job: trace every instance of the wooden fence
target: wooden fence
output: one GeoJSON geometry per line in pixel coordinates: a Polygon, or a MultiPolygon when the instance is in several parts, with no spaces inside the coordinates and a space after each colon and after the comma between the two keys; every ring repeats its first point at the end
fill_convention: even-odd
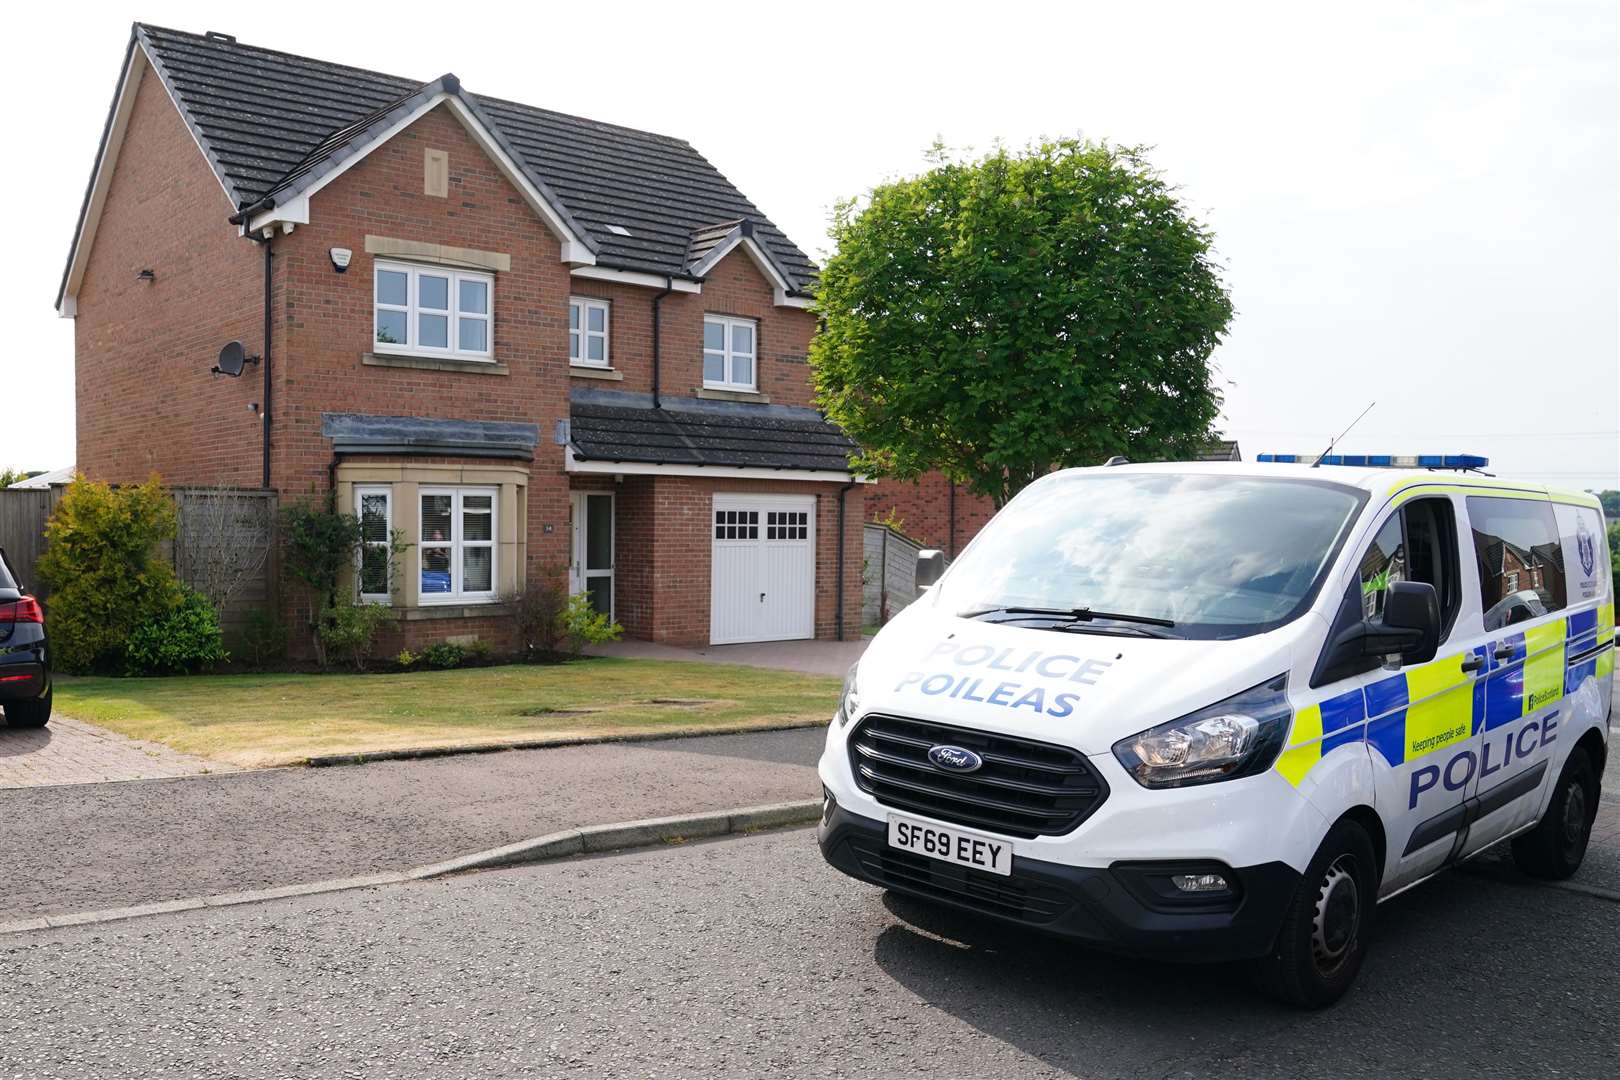
{"type": "Polygon", "coordinates": [[[886,622],[918,597],[915,580],[916,559],[923,545],[885,525],[877,523],[865,523],[863,538],[864,565],[863,582],[863,626],[879,625],[886,622]]]}
{"type": "MultiPolygon", "coordinates": [[[[162,545],[161,556],[171,562],[183,582],[206,592],[226,578],[239,578],[241,582],[219,616],[228,636],[243,625],[253,609],[267,607],[275,594],[274,528],[277,505],[275,492],[243,489],[170,488],[179,516],[176,540],[162,545]]],[[[21,582],[43,600],[48,600],[48,586],[37,576],[37,562],[45,547],[45,525],[66,488],[58,485],[47,490],[0,489],[0,545],[21,582]]]]}
{"type": "Polygon", "coordinates": [[[64,488],[53,487],[39,490],[0,489],[0,546],[19,581],[43,600],[49,592],[36,573],[37,562],[44,549],[44,527],[64,488]]]}

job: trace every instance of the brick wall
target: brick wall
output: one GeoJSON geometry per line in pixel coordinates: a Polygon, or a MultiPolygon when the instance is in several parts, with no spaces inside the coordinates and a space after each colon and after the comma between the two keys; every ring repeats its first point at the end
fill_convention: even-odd
{"type": "Polygon", "coordinates": [[[240,339],[251,356],[262,349],[262,253],[226,222],[234,209],[158,79],[147,69],[139,82],[127,131],[79,293],[75,332],[76,465],[92,478],[114,482],[138,481],[155,471],[172,484],[259,486],[261,423],[248,406],[262,396],[259,370],[250,366],[237,380],[209,374],[222,344],[240,339]],[[136,279],[147,268],[156,276],[150,284],[136,279]]]}
{"type": "MultiPolygon", "coordinates": [[[[419,119],[313,197],[310,223],[273,238],[274,364],[272,484],[286,500],[326,493],[333,448],[322,432],[322,413],[339,412],[527,422],[542,430],[527,489],[527,575],[564,574],[570,559],[570,499],[571,481],[551,432],[566,415],[571,384],[646,392],[651,386],[651,303],[658,290],[571,278],[556,239],[450,112],[442,107],[419,119]],[[365,251],[367,235],[505,253],[512,267],[494,275],[493,358],[507,373],[371,365],[374,257],[365,251]],[[567,299],[571,294],[609,299],[611,360],[623,382],[589,383],[569,376],[567,299]],[[429,147],[449,153],[448,197],[423,194],[423,156],[429,147]],[[354,252],[347,272],[337,273],[328,255],[333,247],[354,252]]],[[[220,345],[236,337],[258,353],[262,320],[262,251],[225,221],[233,210],[160,85],[148,75],[142,86],[78,305],[79,463],[95,477],[136,480],[155,468],[168,483],[258,483],[260,427],[247,405],[261,396],[257,369],[234,381],[207,375],[220,345]],[[137,284],[134,274],[149,266],[157,273],[156,285],[137,284]]],[[[709,571],[708,502],[714,482],[627,477],[619,486],[618,616],[632,634],[691,644],[708,641],[709,571]]],[[[737,251],[716,266],[702,294],[673,293],[662,302],[663,393],[690,397],[702,383],[702,315],[712,312],[757,319],[759,389],[775,403],[808,405],[813,398],[805,356],[815,323],[809,312],[775,307],[771,286],[745,253],[737,251]]],[[[836,484],[723,484],[725,489],[819,494],[817,636],[833,636],[836,484]]],[[[481,618],[404,621],[383,645],[390,650],[474,632],[505,648],[509,619],[481,618]]],[[[861,489],[847,498],[846,628],[859,629],[861,489]]],[[[303,599],[289,595],[283,613],[295,628],[307,624],[303,599]]]]}
{"type": "Polygon", "coordinates": [[[866,498],[867,520],[887,520],[891,513],[898,518],[899,530],[925,547],[941,549],[952,559],[974,538],[995,512],[993,502],[985,496],[972,494],[958,485],[955,492],[955,526],[952,530],[952,486],[940,473],[929,473],[913,481],[885,480],[868,489],[866,498]]]}
{"type": "MultiPolygon", "coordinates": [[[[837,638],[838,483],[627,476],[612,488],[616,495],[615,607],[618,619],[631,636],[677,645],[701,646],[709,643],[710,621],[713,499],[716,494],[773,494],[816,496],[815,635],[824,639],[837,638]]],[[[844,560],[844,633],[851,638],[860,634],[863,489],[857,486],[846,493],[844,560]]],[[[603,478],[575,478],[576,490],[604,490],[603,478]]]]}

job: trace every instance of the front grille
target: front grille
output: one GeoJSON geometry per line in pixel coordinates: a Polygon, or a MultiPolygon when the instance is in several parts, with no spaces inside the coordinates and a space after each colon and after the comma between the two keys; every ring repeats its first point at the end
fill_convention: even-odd
{"type": "Polygon", "coordinates": [[[946,821],[1018,837],[1061,834],[1071,831],[1105,800],[1107,785],[1078,751],[1032,740],[882,714],[863,718],[849,740],[851,763],[858,786],[883,804],[946,821]],[[983,759],[983,766],[972,773],[957,773],[938,769],[928,759],[928,751],[938,744],[971,749],[983,759]]]}
{"type": "Polygon", "coordinates": [[[887,847],[875,840],[851,839],[849,843],[862,868],[871,879],[889,887],[915,892],[955,902],[981,912],[1029,923],[1046,923],[1058,918],[1073,906],[1073,898],[1056,889],[1020,880],[1016,872],[1009,878],[946,863],[913,853],[887,847]]]}

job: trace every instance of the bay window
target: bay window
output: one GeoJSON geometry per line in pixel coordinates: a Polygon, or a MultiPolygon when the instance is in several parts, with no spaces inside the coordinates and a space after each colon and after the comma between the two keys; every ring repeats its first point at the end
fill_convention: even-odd
{"type": "Polygon", "coordinates": [[[355,503],[361,525],[362,538],[358,555],[357,590],[362,603],[391,603],[392,525],[391,489],[386,486],[356,487],[355,503]]]}
{"type": "Polygon", "coordinates": [[[377,260],[374,273],[374,341],[377,352],[424,353],[474,359],[491,359],[493,278],[491,274],[377,260]]]}
{"type": "Polygon", "coordinates": [[[481,601],[493,601],[497,594],[496,567],[496,488],[434,488],[422,487],[420,491],[419,540],[420,570],[420,598],[422,603],[481,601]]]}

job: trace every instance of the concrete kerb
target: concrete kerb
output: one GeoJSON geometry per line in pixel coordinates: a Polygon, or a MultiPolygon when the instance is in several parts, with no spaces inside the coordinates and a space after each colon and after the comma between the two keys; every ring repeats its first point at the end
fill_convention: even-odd
{"type": "Polygon", "coordinates": [[[438,878],[471,871],[514,866],[586,854],[624,850],[686,840],[811,824],[821,816],[820,799],[715,812],[674,816],[567,830],[398,873],[388,873],[184,899],[111,909],[46,916],[0,923],[0,937],[43,929],[117,922],[176,912],[244,905],[294,897],[325,894],[438,878]]]}
{"type": "Polygon", "coordinates": [[[364,764],[392,760],[413,760],[449,756],[492,753],[516,750],[537,750],[604,744],[652,742],[674,739],[774,732],[827,726],[828,721],[822,717],[762,726],[735,725],[701,728],[675,728],[652,731],[598,734],[551,740],[512,740],[438,747],[422,747],[311,756],[293,764],[317,768],[364,764]]]}

